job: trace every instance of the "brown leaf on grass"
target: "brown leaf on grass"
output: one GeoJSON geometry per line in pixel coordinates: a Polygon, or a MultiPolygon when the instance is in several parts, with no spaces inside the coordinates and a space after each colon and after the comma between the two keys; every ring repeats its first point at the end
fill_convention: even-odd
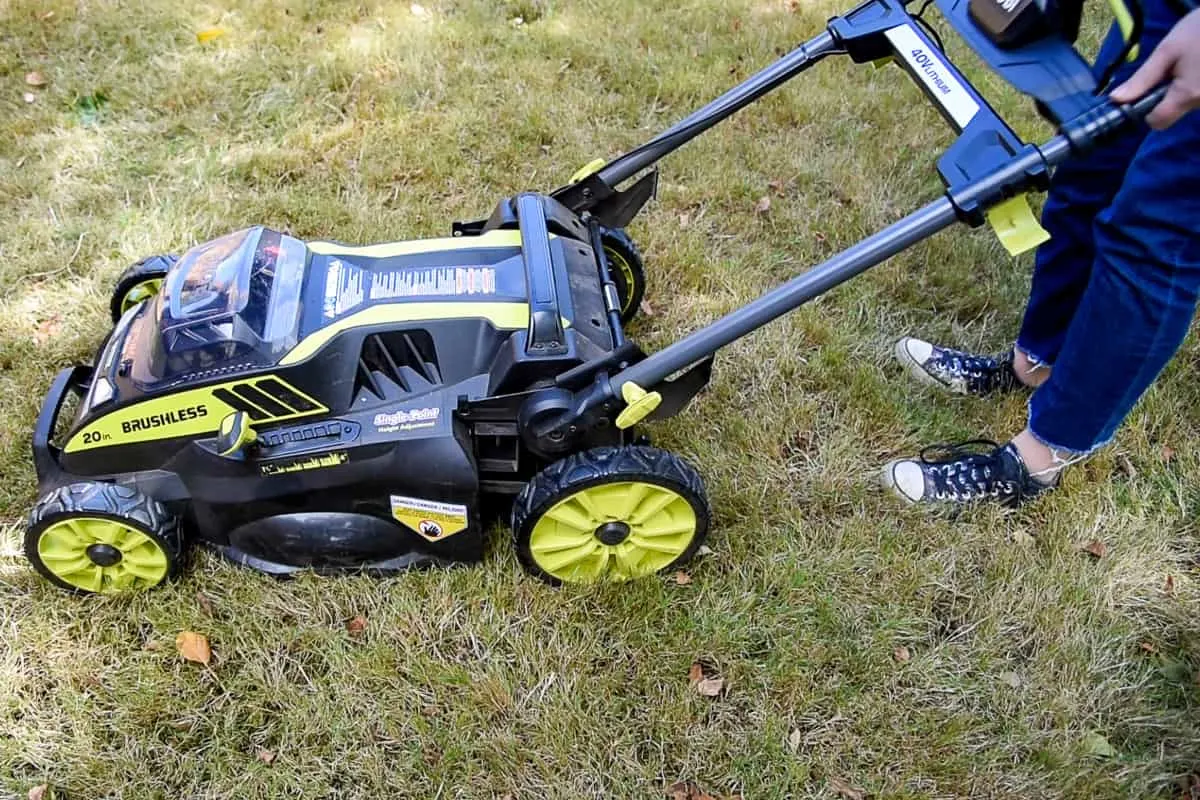
{"type": "Polygon", "coordinates": [[[1146,641],[1140,643],[1140,649],[1145,652],[1151,654],[1156,654],[1158,651],[1158,649],[1153,643],[1146,641]]]}
{"type": "Polygon", "coordinates": [[[207,638],[202,634],[190,631],[184,631],[177,636],[176,641],[177,648],[181,656],[189,661],[208,665],[211,660],[211,649],[207,638]]]}
{"type": "Polygon", "coordinates": [[[42,87],[46,85],[47,81],[43,74],[37,71],[27,72],[24,79],[29,86],[38,87],[42,87]]]}
{"type": "Polygon", "coordinates": [[[684,781],[673,784],[665,789],[665,795],[668,800],[717,800],[714,797],[701,788],[694,781],[684,781]]]}
{"type": "Polygon", "coordinates": [[[893,652],[894,660],[899,663],[908,663],[911,659],[911,654],[909,650],[906,646],[899,646],[893,652]]]}
{"type": "Polygon", "coordinates": [[[702,696],[711,697],[716,697],[721,694],[725,687],[725,681],[721,678],[718,677],[714,678],[709,678],[699,681],[696,685],[697,692],[702,696]]]}
{"type": "Polygon", "coordinates": [[[755,208],[755,212],[760,215],[764,215],[768,213],[771,207],[771,199],[769,195],[765,195],[757,201],[755,208]]]}
{"type": "Polygon", "coordinates": [[[656,316],[656,312],[649,302],[646,300],[642,300],[639,307],[639,311],[642,316],[648,317],[652,317],[656,316]]]}
{"type": "Polygon", "coordinates": [[[675,582],[677,585],[684,586],[688,585],[692,583],[692,578],[688,572],[681,570],[675,573],[675,582]]]}
{"type": "Polygon", "coordinates": [[[346,622],[347,631],[353,636],[361,635],[366,630],[366,620],[362,615],[358,615],[346,622]]]}
{"type": "Polygon", "coordinates": [[[839,777],[832,777],[829,783],[830,787],[838,796],[844,800],[865,800],[866,796],[866,791],[839,777]]]}
{"type": "Polygon", "coordinates": [[[1164,588],[1164,593],[1169,596],[1174,596],[1175,592],[1175,584],[1173,575],[1169,574],[1166,577],[1164,588]]]}
{"type": "Polygon", "coordinates": [[[276,754],[274,751],[266,749],[259,749],[256,754],[258,760],[267,765],[271,765],[276,758],[276,754]]]}
{"type": "Polygon", "coordinates": [[[1170,462],[1174,457],[1176,450],[1168,445],[1163,445],[1161,448],[1161,456],[1164,462],[1170,462]]]}
{"type": "Polygon", "coordinates": [[[1133,479],[1137,478],[1138,473],[1131,460],[1126,454],[1122,453],[1117,455],[1118,464],[1123,472],[1128,478],[1133,479]]]}
{"type": "Polygon", "coordinates": [[[60,315],[56,313],[51,316],[39,324],[33,336],[34,342],[39,346],[47,343],[57,335],[61,328],[62,320],[60,315]]]}
{"type": "Polygon", "coordinates": [[[29,800],[44,800],[48,792],[48,784],[42,784],[33,787],[29,790],[27,796],[29,800]]]}
{"type": "Polygon", "coordinates": [[[827,236],[822,232],[818,231],[814,233],[814,239],[819,243],[823,243],[827,241],[827,236]]]}
{"type": "Polygon", "coordinates": [[[803,743],[804,735],[800,729],[794,729],[789,734],[787,740],[787,744],[790,751],[794,753],[799,752],[803,743]]]}
{"type": "Polygon", "coordinates": [[[1106,554],[1107,548],[1104,542],[1096,539],[1081,547],[1081,551],[1088,553],[1097,559],[1102,559],[1106,554]]]}
{"type": "Polygon", "coordinates": [[[196,600],[206,614],[211,617],[214,616],[214,608],[211,600],[201,591],[197,591],[196,596],[196,600]]]}
{"type": "Polygon", "coordinates": [[[782,196],[784,187],[784,182],[780,180],[773,180],[768,182],[768,187],[778,195],[782,196]]]}
{"type": "Polygon", "coordinates": [[[694,662],[689,669],[688,677],[690,684],[695,684],[704,679],[703,666],[698,662],[694,662]]]}

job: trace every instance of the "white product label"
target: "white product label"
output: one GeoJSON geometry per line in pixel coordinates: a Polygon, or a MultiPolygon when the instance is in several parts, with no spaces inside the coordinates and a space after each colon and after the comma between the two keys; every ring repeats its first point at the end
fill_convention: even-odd
{"type": "Polygon", "coordinates": [[[921,39],[910,25],[905,24],[888,30],[886,35],[900,56],[911,66],[915,73],[960,129],[964,129],[979,111],[979,105],[936,52],[921,39]]]}

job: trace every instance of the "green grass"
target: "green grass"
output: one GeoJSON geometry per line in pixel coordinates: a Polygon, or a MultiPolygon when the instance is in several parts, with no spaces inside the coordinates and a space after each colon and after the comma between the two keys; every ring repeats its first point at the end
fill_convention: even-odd
{"type": "MultiPolygon", "coordinates": [[[[880,798],[1172,798],[1200,764],[1200,581],[1197,528],[1200,347],[1191,340],[1110,449],[1070,475],[1062,492],[1018,514],[981,509],[954,522],[900,509],[873,486],[877,464],[934,441],[1013,434],[1024,421],[1019,397],[987,403],[946,398],[911,385],[888,360],[891,339],[912,331],[954,344],[1000,349],[1015,335],[1030,261],[1008,259],[986,232],[952,231],[905,254],[721,354],[712,390],[654,435],[702,468],[717,514],[711,553],[693,564],[691,585],[652,579],[631,586],[553,590],[522,574],[504,532],[495,531],[484,566],[381,580],[304,578],[282,584],[202,556],[181,582],[134,599],[68,598],[36,577],[19,554],[24,518],[37,493],[27,445],[37,406],[56,369],[90,357],[106,328],[109,286],[126,264],[260,221],[305,236],[364,242],[443,234],[451,220],[485,214],[500,195],[558,185],[581,163],[635,145],[821,27],[838,8],[827,1],[692,0],[654,5],[627,0],[424,0],[422,15],[407,3],[10,0],[0,4],[0,457],[4,560],[0,561],[0,795],[48,783],[73,798],[316,797],[504,798],[659,797],[675,781],[692,780],[716,796],[833,798],[838,777],[880,798]],[[173,644],[180,630],[205,632],[216,653],[210,669],[181,661],[173,644]],[[723,697],[701,698],[686,680],[695,659],[729,682],[723,697]],[[1108,545],[1100,561],[1078,552],[1092,538],[1108,545]],[[194,33],[215,25],[226,35],[201,45],[194,33]],[[1088,755],[1098,733],[1116,755],[1088,755]],[[361,637],[344,627],[357,614],[368,620],[361,637]],[[29,71],[45,76],[44,88],[24,84],[29,71]]],[[[931,163],[951,136],[901,73],[828,62],[666,161],[660,197],[631,229],[648,255],[652,314],[634,328],[639,341],[658,348],[915,208],[940,190],[931,163]]],[[[978,76],[1026,135],[1046,135],[1023,99],[978,76]]]]}

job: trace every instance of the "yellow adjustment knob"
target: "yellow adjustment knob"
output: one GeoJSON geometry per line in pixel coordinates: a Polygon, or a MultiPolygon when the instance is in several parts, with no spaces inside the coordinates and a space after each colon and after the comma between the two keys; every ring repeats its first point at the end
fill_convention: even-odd
{"type": "Polygon", "coordinates": [[[633,382],[627,382],[622,385],[621,394],[628,406],[617,416],[616,425],[622,429],[628,429],[650,415],[662,403],[662,395],[657,392],[648,392],[633,382]]]}

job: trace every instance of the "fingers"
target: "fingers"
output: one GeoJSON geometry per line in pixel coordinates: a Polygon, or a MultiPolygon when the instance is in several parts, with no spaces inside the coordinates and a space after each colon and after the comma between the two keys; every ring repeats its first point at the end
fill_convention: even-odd
{"type": "Polygon", "coordinates": [[[1171,84],[1165,97],[1146,118],[1146,122],[1154,129],[1161,130],[1166,128],[1173,124],[1193,107],[1192,97],[1178,80],[1171,84]]]}
{"type": "Polygon", "coordinates": [[[1170,43],[1165,41],[1155,49],[1140,68],[1125,82],[1110,93],[1111,99],[1119,103],[1130,103],[1140,98],[1171,75],[1178,57],[1170,43]]]}

